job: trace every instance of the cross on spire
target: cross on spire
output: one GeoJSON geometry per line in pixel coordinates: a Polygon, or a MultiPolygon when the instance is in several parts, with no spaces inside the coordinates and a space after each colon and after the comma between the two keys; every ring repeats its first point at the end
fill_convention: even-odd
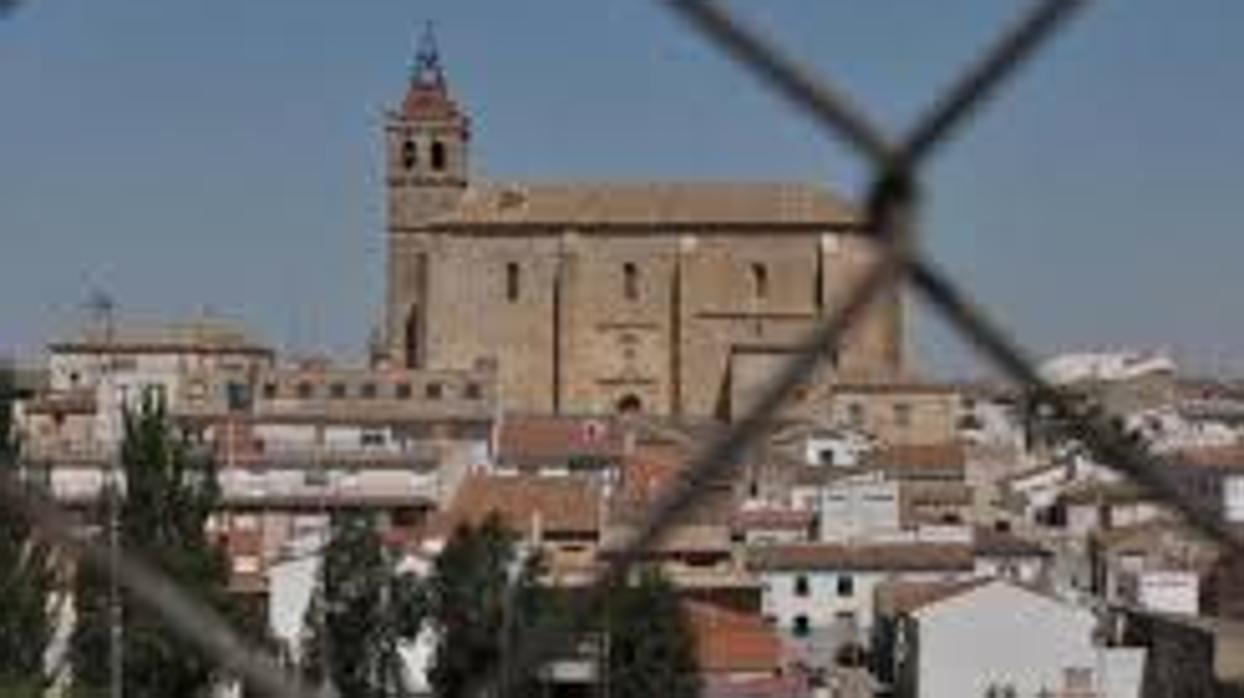
{"type": "Polygon", "coordinates": [[[445,80],[435,36],[433,23],[429,21],[425,23],[424,30],[418,41],[412,73],[412,83],[421,86],[427,86],[444,87],[445,80]]]}

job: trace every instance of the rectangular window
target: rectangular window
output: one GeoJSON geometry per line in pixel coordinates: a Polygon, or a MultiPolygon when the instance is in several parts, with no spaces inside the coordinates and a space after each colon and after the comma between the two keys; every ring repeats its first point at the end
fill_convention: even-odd
{"type": "Polygon", "coordinates": [[[310,399],[314,393],[314,387],[311,382],[303,381],[298,384],[296,390],[297,394],[300,399],[310,399]]]}
{"type": "Polygon", "coordinates": [[[897,427],[906,428],[911,426],[912,416],[912,408],[910,404],[906,403],[896,403],[893,408],[894,412],[894,422],[897,427]]]}
{"type": "Polygon", "coordinates": [[[397,399],[410,399],[412,395],[411,384],[403,382],[396,384],[394,394],[397,399]]]}
{"type": "Polygon", "coordinates": [[[468,382],[464,389],[464,398],[472,400],[479,400],[482,396],[482,388],[480,384],[475,382],[468,382]]]}
{"type": "Polygon", "coordinates": [[[347,394],[347,389],[344,383],[337,382],[330,385],[330,394],[332,398],[337,399],[345,398],[347,394]]]}
{"type": "Polygon", "coordinates": [[[520,269],[518,264],[514,262],[506,263],[506,296],[508,301],[515,302],[519,300],[521,289],[520,269]]]}
{"type": "Polygon", "coordinates": [[[792,627],[792,632],[795,637],[807,637],[810,633],[810,623],[808,617],[805,615],[801,614],[794,617],[792,627]]]}
{"type": "Polygon", "coordinates": [[[806,575],[799,575],[795,578],[794,585],[794,592],[795,596],[802,597],[808,596],[810,591],[809,586],[809,581],[806,575]]]}
{"type": "Polygon", "coordinates": [[[271,400],[276,398],[278,394],[278,385],[274,382],[266,382],[264,385],[262,390],[264,399],[271,400]]]}
{"type": "Polygon", "coordinates": [[[627,300],[632,301],[638,300],[639,296],[639,287],[638,270],[635,264],[629,262],[623,265],[623,277],[624,295],[627,300]]]}
{"type": "Polygon", "coordinates": [[[441,383],[437,382],[430,382],[425,387],[425,394],[427,399],[434,400],[440,399],[443,394],[443,387],[441,383]]]}
{"type": "Polygon", "coordinates": [[[854,578],[850,575],[840,575],[837,579],[837,593],[839,597],[850,597],[854,595],[854,578]]]}
{"type": "Polygon", "coordinates": [[[864,406],[859,403],[851,403],[847,405],[848,422],[853,427],[860,428],[864,426],[865,422],[865,415],[864,406]]]}
{"type": "Polygon", "coordinates": [[[374,399],[377,394],[377,388],[375,383],[367,382],[360,385],[360,396],[365,399],[374,399]]]}

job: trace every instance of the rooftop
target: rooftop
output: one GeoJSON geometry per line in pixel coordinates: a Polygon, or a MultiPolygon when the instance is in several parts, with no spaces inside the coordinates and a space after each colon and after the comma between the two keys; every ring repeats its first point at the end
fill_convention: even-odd
{"type": "Polygon", "coordinates": [[[857,218],[854,207],[822,187],[799,183],[759,182],[601,182],[580,184],[535,184],[515,183],[471,185],[458,206],[450,212],[429,222],[428,227],[495,225],[580,226],[586,228],[615,225],[666,226],[683,224],[784,225],[837,227],[852,226],[857,218]]]}
{"type": "Polygon", "coordinates": [[[695,638],[698,665],[701,672],[751,672],[772,673],[779,668],[782,657],[781,641],[773,629],[764,619],[757,615],[746,614],[706,603],[686,600],[683,605],[688,623],[695,638]]]}
{"type": "Polygon", "coordinates": [[[527,532],[537,525],[543,533],[595,534],[599,531],[600,515],[600,497],[593,484],[585,478],[568,476],[492,475],[469,475],[462,482],[442,522],[447,532],[464,523],[478,524],[495,511],[509,527],[519,532],[527,532]]]}
{"type": "Polygon", "coordinates": [[[824,569],[829,570],[884,571],[969,571],[975,566],[972,545],[957,543],[923,543],[886,543],[854,545],[825,543],[769,546],[752,550],[749,557],[749,564],[756,569],[775,571],[824,569]]]}

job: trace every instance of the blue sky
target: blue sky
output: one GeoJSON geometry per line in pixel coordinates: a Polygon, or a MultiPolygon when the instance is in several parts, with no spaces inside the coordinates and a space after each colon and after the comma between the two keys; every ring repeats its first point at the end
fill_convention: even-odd
{"type": "MultiPolygon", "coordinates": [[[[383,202],[379,176],[378,131],[383,110],[400,97],[421,22],[434,19],[453,89],[475,117],[474,167],[478,175],[509,179],[711,178],[816,180],[855,195],[865,183],[859,163],[652,2],[637,0],[541,0],[523,3],[474,0],[262,0],[33,0],[0,23],[0,353],[29,355],[82,320],[81,303],[92,287],[106,288],[129,318],[176,318],[208,309],[238,318],[281,347],[357,355],[380,311],[383,288],[383,202]]],[[[1024,339],[1042,351],[1127,346],[1168,349],[1198,367],[1244,369],[1244,327],[1235,320],[1243,287],[1244,221],[1244,44],[1235,35],[1244,22],[1240,0],[1100,0],[942,153],[929,170],[926,245],[1024,339]]],[[[895,131],[908,122],[1004,20],[1025,6],[1021,1],[738,0],[737,9],[837,80],[895,131]]],[[[925,366],[962,373],[972,365],[934,323],[920,316],[915,323],[917,358],[925,366]]]]}

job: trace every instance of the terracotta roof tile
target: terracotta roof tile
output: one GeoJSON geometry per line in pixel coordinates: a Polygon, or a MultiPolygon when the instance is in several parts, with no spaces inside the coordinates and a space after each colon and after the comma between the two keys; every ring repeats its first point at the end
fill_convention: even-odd
{"type": "Polygon", "coordinates": [[[544,533],[596,534],[599,530],[600,510],[600,496],[593,483],[585,478],[518,475],[471,475],[463,480],[444,519],[436,524],[449,530],[463,523],[479,523],[492,512],[496,511],[510,527],[519,532],[528,532],[537,521],[544,533]]]}
{"type": "Polygon", "coordinates": [[[823,188],[800,183],[685,182],[603,182],[576,184],[506,183],[475,185],[468,189],[458,206],[451,212],[430,222],[429,227],[464,225],[577,225],[589,228],[595,225],[745,224],[758,226],[787,224],[832,226],[852,223],[858,217],[850,204],[823,188]]]}
{"type": "Polygon", "coordinates": [[[1007,531],[1001,531],[993,527],[981,526],[974,529],[973,542],[975,552],[978,556],[993,557],[1048,557],[1052,555],[1051,551],[1035,541],[1020,536],[1013,532],[1007,531]]]}
{"type": "Polygon", "coordinates": [[[739,510],[735,515],[732,523],[736,530],[808,530],[815,520],[815,512],[806,510],[772,509],[739,510]]]}
{"type": "Polygon", "coordinates": [[[781,640],[770,625],[760,616],[742,613],[702,602],[686,601],[683,605],[689,625],[695,638],[698,663],[701,673],[733,672],[742,673],[764,672],[773,673],[779,668],[782,658],[781,640]]]}
{"type": "Polygon", "coordinates": [[[1171,454],[1167,457],[1174,465],[1196,466],[1235,470],[1244,470],[1244,445],[1232,445],[1228,446],[1205,447],[1194,449],[1185,449],[1171,454]]]}
{"type": "Polygon", "coordinates": [[[910,581],[886,581],[877,585],[874,590],[876,611],[879,615],[892,616],[910,613],[929,604],[949,598],[991,582],[993,578],[984,577],[967,580],[916,582],[910,581]]]}
{"type": "Polygon", "coordinates": [[[866,464],[889,470],[919,471],[924,470],[963,470],[966,460],[966,450],[963,444],[956,443],[923,445],[896,445],[883,448],[868,454],[865,459],[866,464]]]}
{"type": "Polygon", "coordinates": [[[971,545],[958,543],[886,543],[855,545],[823,543],[767,546],[750,550],[749,565],[759,570],[805,570],[812,569],[877,571],[964,571],[974,569],[974,557],[971,545]]]}
{"type": "Polygon", "coordinates": [[[498,444],[499,456],[505,462],[530,462],[544,460],[563,460],[576,455],[596,455],[613,458],[621,454],[622,447],[622,432],[613,420],[606,418],[582,418],[551,416],[507,416],[500,421],[498,444]]]}

